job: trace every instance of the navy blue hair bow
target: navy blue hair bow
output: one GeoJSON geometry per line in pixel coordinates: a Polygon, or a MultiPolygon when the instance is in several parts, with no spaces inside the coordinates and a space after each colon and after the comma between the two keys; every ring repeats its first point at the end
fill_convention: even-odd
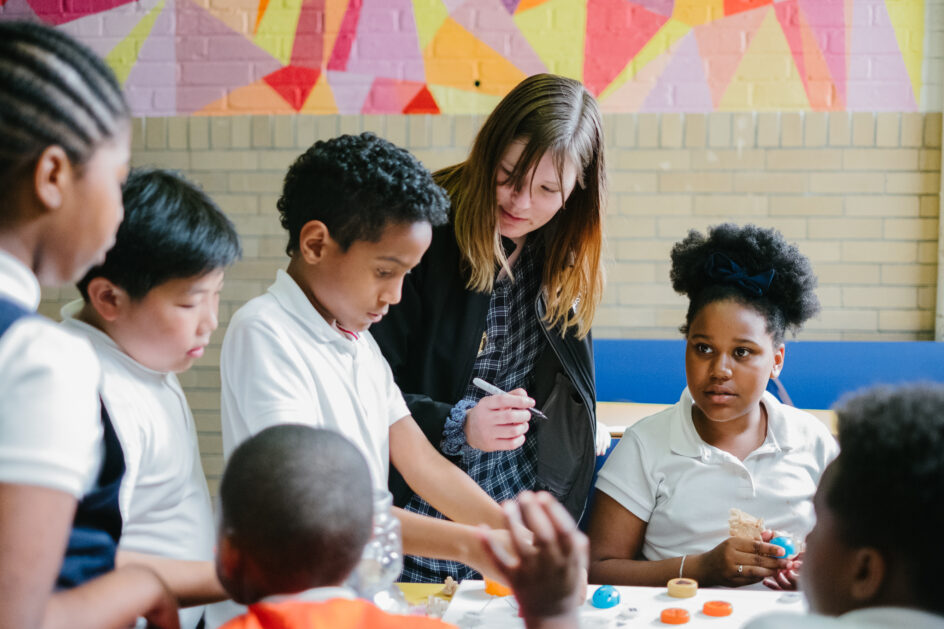
{"type": "Polygon", "coordinates": [[[742,288],[752,295],[760,297],[768,291],[776,271],[772,268],[755,275],[748,275],[744,268],[720,252],[714,252],[707,258],[705,270],[710,278],[726,284],[736,285],[742,288]]]}

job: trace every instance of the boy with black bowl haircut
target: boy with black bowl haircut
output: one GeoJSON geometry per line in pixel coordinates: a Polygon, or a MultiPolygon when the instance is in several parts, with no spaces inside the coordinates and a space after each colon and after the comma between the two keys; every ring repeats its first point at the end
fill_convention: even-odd
{"type": "Polygon", "coordinates": [[[808,538],[799,581],[814,614],[807,616],[780,614],[759,618],[748,625],[752,629],[876,627],[944,628],[944,600],[940,588],[935,539],[944,528],[944,385],[928,384],[866,390],[843,399],[837,411],[840,454],[825,472],[814,499],[817,521],[808,538]]]}
{"type": "Polygon", "coordinates": [[[116,561],[117,565],[144,564],[155,570],[166,581],[183,606],[195,606],[180,611],[181,629],[194,629],[203,615],[203,604],[226,597],[213,572],[213,518],[191,411],[175,374],[186,370],[202,355],[216,326],[224,269],[239,258],[241,251],[236,229],[210,198],[178,174],[161,170],[134,170],[122,190],[125,213],[113,246],[102,264],[92,268],[78,284],[83,299],[63,307],[63,327],[89,339],[103,366],[102,396],[124,452],[127,469],[118,494],[123,526],[116,561]]]}
{"type": "MultiPolygon", "coordinates": [[[[221,508],[217,566],[220,579],[235,601],[249,605],[247,613],[228,622],[223,629],[255,629],[261,627],[301,629],[384,629],[388,628],[441,629],[453,626],[429,617],[388,614],[342,585],[360,560],[372,530],[372,480],[364,457],[357,447],[335,431],[300,425],[279,425],[265,429],[241,443],[230,456],[220,487],[221,508]]],[[[549,494],[524,493],[518,503],[507,506],[507,519],[516,523],[511,553],[499,548],[495,559],[504,580],[512,584],[528,629],[577,629],[576,607],[582,603],[583,577],[587,562],[587,541],[565,509],[549,494]],[[530,545],[525,532],[532,534],[537,543],[530,545]]]]}

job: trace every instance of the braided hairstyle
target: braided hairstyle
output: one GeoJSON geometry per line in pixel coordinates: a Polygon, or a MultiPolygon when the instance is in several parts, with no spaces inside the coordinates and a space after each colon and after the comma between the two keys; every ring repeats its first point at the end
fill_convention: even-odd
{"type": "Polygon", "coordinates": [[[670,277],[675,291],[688,296],[690,301],[685,324],[680,329],[686,335],[693,320],[704,306],[717,301],[732,300],[752,308],[765,318],[767,331],[773,338],[775,345],[782,343],[787,330],[795,332],[821,309],[814,291],[817,281],[809,261],[795,246],[788,243],[777,230],[753,225],[739,226],[727,223],[708,229],[707,236],[693,230],[681,241],[675,244],[671,252],[672,267],[670,277]]]}
{"type": "Polygon", "coordinates": [[[0,185],[7,185],[23,168],[31,167],[47,147],[57,144],[65,151],[74,166],[80,168],[101,144],[115,137],[131,115],[115,75],[95,53],[69,36],[45,25],[25,22],[0,22],[0,185]]]}

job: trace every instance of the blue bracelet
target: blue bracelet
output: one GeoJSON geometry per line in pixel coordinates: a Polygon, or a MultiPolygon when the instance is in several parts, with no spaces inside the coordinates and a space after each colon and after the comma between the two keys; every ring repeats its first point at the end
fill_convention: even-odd
{"type": "Polygon", "coordinates": [[[443,431],[443,438],[441,444],[441,449],[444,454],[454,456],[461,454],[462,448],[467,445],[464,429],[467,412],[477,404],[473,401],[465,399],[458,402],[451,410],[445,421],[443,431]]]}

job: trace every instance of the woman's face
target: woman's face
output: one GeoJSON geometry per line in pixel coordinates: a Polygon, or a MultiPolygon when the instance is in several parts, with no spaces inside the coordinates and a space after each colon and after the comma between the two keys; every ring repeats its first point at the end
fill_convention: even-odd
{"type": "Polygon", "coordinates": [[[500,160],[497,175],[497,219],[501,235],[521,244],[527,235],[548,223],[562,207],[562,199],[567,200],[576,185],[577,169],[570,159],[565,159],[561,182],[551,154],[546,152],[535,167],[525,175],[522,190],[515,190],[509,179],[526,145],[524,140],[516,140],[509,145],[500,160]]]}

